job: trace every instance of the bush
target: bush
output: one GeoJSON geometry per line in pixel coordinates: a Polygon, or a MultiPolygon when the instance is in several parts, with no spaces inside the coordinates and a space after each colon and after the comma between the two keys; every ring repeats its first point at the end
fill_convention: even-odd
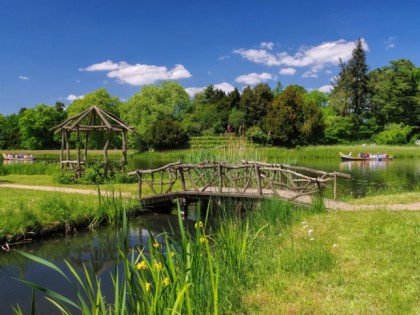
{"type": "Polygon", "coordinates": [[[180,147],[184,145],[188,142],[188,136],[186,132],[179,123],[171,119],[165,119],[159,121],[153,125],[150,131],[145,134],[142,140],[148,148],[163,149],[171,149],[180,147]]]}
{"type": "Polygon", "coordinates": [[[381,132],[372,138],[377,144],[392,145],[407,144],[409,140],[409,136],[412,130],[412,127],[401,124],[397,124],[393,123],[386,126],[384,131],[381,132]]]}
{"type": "Polygon", "coordinates": [[[263,132],[259,127],[255,126],[253,126],[247,130],[245,136],[246,134],[247,139],[248,139],[253,142],[259,144],[270,144],[273,142],[272,141],[271,137],[263,132]]]}

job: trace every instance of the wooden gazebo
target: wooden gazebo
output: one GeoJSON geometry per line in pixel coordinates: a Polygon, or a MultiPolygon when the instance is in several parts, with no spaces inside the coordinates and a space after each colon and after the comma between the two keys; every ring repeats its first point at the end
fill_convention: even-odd
{"type": "Polygon", "coordinates": [[[136,131],[127,125],[114,115],[101,109],[94,105],[78,114],[70,118],[58,125],[49,129],[55,133],[61,132],[61,147],[60,156],[61,170],[66,166],[70,166],[74,169],[77,176],[79,177],[82,171],[82,166],[87,164],[87,157],[89,133],[98,131],[106,134],[106,140],[104,148],[104,173],[107,174],[109,168],[112,172],[108,158],[108,150],[113,133],[118,132],[122,133],[123,166],[127,164],[127,131],[134,132],[136,131]],[[71,132],[76,133],[77,141],[77,156],[76,160],[71,160],[70,155],[70,149],[69,140],[71,132]],[[81,134],[84,134],[83,159],[82,156],[81,134]],[[66,158],[64,158],[64,151],[66,151],[66,158]]]}

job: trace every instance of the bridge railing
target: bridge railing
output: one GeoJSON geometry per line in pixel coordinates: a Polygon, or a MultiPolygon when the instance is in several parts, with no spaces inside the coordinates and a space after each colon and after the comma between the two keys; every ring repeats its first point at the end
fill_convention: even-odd
{"type": "Polygon", "coordinates": [[[318,192],[330,181],[334,181],[334,200],[337,196],[337,178],[351,178],[348,174],[335,172],[331,173],[304,167],[294,166],[283,164],[275,164],[247,161],[243,161],[239,164],[233,164],[211,161],[207,161],[199,164],[184,164],[180,162],[172,163],[156,169],[138,170],[128,173],[132,176],[137,176],[139,187],[139,197],[141,199],[146,186],[149,190],[146,195],[162,195],[177,192],[189,192],[213,194],[258,195],[278,195],[280,190],[294,191],[294,198],[318,192]]]}

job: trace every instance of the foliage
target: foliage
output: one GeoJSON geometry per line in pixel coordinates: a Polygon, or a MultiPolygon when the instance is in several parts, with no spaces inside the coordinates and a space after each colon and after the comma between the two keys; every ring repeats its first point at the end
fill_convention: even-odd
{"type": "Polygon", "coordinates": [[[178,82],[164,81],[158,85],[154,85],[143,87],[140,92],[136,93],[126,102],[121,107],[121,118],[130,125],[135,126],[141,138],[148,133],[149,133],[154,125],[160,121],[169,118],[178,120],[182,117],[184,112],[188,109],[190,100],[189,96],[183,87],[178,82]]]}
{"type": "Polygon", "coordinates": [[[370,99],[371,106],[375,112],[375,116],[380,127],[390,123],[402,123],[406,125],[417,126],[420,119],[420,91],[419,87],[420,79],[419,70],[410,60],[401,59],[401,60],[390,61],[390,65],[375,70],[369,73],[372,95],[370,99]]]}
{"type": "MultiPolygon", "coordinates": [[[[343,63],[340,59],[340,72],[333,83],[334,87],[331,93],[331,103],[342,116],[351,116],[357,131],[365,118],[368,118],[369,110],[368,104],[369,90],[369,86],[368,67],[366,63],[366,53],[363,47],[363,41],[358,39],[352,53],[352,57],[347,63],[343,63]]],[[[359,133],[355,132],[354,139],[358,139],[359,133]]]]}
{"type": "Polygon", "coordinates": [[[251,142],[259,144],[268,145],[272,143],[272,140],[269,134],[264,133],[262,129],[256,126],[253,126],[246,131],[246,136],[251,142]]]}
{"type": "Polygon", "coordinates": [[[66,111],[67,113],[67,119],[74,116],[94,105],[106,111],[114,114],[119,117],[119,107],[121,106],[121,102],[118,97],[112,96],[109,93],[106,89],[99,89],[87,94],[82,98],[77,99],[72,102],[68,107],[66,111]]]}
{"type": "Polygon", "coordinates": [[[374,139],[378,144],[391,145],[407,144],[409,141],[409,137],[411,133],[412,129],[410,126],[406,126],[403,124],[397,124],[393,123],[395,124],[390,124],[385,127],[385,130],[374,136],[374,139]]]}
{"type": "Polygon", "coordinates": [[[64,119],[65,115],[64,111],[57,111],[57,107],[40,104],[31,109],[27,109],[23,111],[19,118],[19,129],[20,133],[21,147],[25,149],[45,149],[57,147],[60,142],[53,136],[53,132],[48,130],[58,124],[64,119]]]}
{"type": "Polygon", "coordinates": [[[181,124],[174,120],[169,118],[158,121],[153,125],[149,131],[144,134],[144,138],[141,139],[141,143],[148,149],[171,149],[180,147],[185,145],[188,140],[188,136],[186,132],[181,125],[181,124]]]}
{"type": "Polygon", "coordinates": [[[290,86],[272,102],[272,107],[265,120],[264,129],[272,138],[275,144],[291,147],[299,145],[319,142],[322,138],[323,128],[324,128],[321,109],[309,99],[305,101],[305,96],[306,92],[303,87],[297,86],[290,86]]]}

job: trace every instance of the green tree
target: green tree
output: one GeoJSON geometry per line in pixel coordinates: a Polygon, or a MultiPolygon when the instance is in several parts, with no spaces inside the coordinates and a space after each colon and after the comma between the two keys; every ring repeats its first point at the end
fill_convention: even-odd
{"type": "MultiPolygon", "coordinates": [[[[104,110],[119,116],[119,109],[121,102],[119,98],[115,96],[111,96],[106,89],[99,89],[86,95],[82,98],[78,99],[74,101],[68,106],[67,111],[67,117],[69,118],[85,110],[94,105],[95,105],[104,110]]],[[[61,103],[57,103],[55,107],[59,110],[62,109],[61,103]]]]}
{"type": "Polygon", "coordinates": [[[267,84],[257,84],[252,90],[249,86],[245,88],[242,94],[239,104],[239,109],[245,113],[245,127],[248,128],[254,126],[261,126],[266,115],[270,107],[274,97],[273,93],[270,88],[267,84]]]}
{"type": "Polygon", "coordinates": [[[420,119],[420,71],[410,60],[400,59],[402,60],[391,61],[389,66],[382,67],[373,71],[369,74],[372,93],[370,104],[380,127],[392,123],[397,124],[401,123],[412,126],[418,126],[420,119]]]}
{"type": "Polygon", "coordinates": [[[179,83],[170,81],[164,81],[157,85],[145,86],[139,92],[135,94],[125,103],[121,107],[121,116],[123,120],[132,126],[136,126],[139,136],[136,141],[132,139],[132,146],[144,136],[150,133],[153,126],[158,122],[167,118],[180,120],[190,105],[190,97],[183,87],[179,83]]]}
{"type": "Polygon", "coordinates": [[[57,107],[40,104],[31,109],[27,109],[20,114],[18,123],[21,140],[21,147],[25,149],[50,149],[58,147],[59,143],[58,139],[54,138],[53,133],[49,129],[63,121],[65,114],[63,111],[60,112],[55,109],[57,107]]]}
{"type": "Polygon", "coordinates": [[[276,97],[272,103],[271,109],[266,116],[264,126],[264,130],[273,140],[275,144],[291,147],[298,145],[302,145],[310,143],[317,143],[322,141],[324,127],[322,111],[314,102],[306,98],[306,92],[304,88],[296,85],[292,85],[287,87],[280,95],[276,97]]]}
{"type": "Polygon", "coordinates": [[[334,87],[331,93],[331,102],[343,116],[350,116],[353,120],[356,128],[355,133],[356,138],[359,138],[358,130],[364,121],[365,118],[369,116],[369,109],[368,105],[369,95],[369,80],[368,73],[369,69],[366,63],[366,53],[363,47],[363,43],[361,39],[358,39],[352,53],[352,57],[347,63],[343,63],[340,59],[340,72],[333,83],[334,87]]]}
{"type": "Polygon", "coordinates": [[[19,114],[11,114],[13,115],[6,116],[1,124],[0,135],[0,148],[5,149],[15,149],[19,148],[20,144],[20,140],[19,119],[19,114]]]}
{"type": "Polygon", "coordinates": [[[169,149],[178,148],[184,145],[188,142],[188,137],[186,132],[178,121],[170,118],[166,118],[158,121],[152,127],[145,135],[145,141],[148,149],[169,149]]]}

